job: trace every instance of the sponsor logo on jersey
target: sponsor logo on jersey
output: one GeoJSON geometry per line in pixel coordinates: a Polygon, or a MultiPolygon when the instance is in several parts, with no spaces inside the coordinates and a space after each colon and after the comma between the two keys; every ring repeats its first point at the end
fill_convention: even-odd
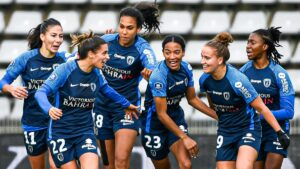
{"type": "Polygon", "coordinates": [[[114,54],[114,57],[117,58],[121,59],[125,59],[125,56],[120,55],[116,54],[114,54]]]}
{"type": "Polygon", "coordinates": [[[53,81],[57,79],[57,74],[56,73],[52,73],[49,78],[49,80],[52,80],[53,81]]]}
{"type": "Polygon", "coordinates": [[[261,82],[261,80],[259,80],[251,79],[250,82],[253,83],[260,84],[261,82]]]}
{"type": "Polygon", "coordinates": [[[45,71],[51,71],[52,69],[52,67],[40,67],[40,70],[45,71]]]}
{"type": "Polygon", "coordinates": [[[251,96],[251,95],[248,90],[248,89],[243,86],[241,82],[236,82],[235,85],[236,88],[240,90],[243,95],[246,97],[244,98],[250,98],[251,96]]]}
{"type": "Polygon", "coordinates": [[[144,49],[143,53],[145,54],[148,60],[149,64],[154,65],[154,56],[153,56],[151,51],[148,49],[144,49]]]}
{"type": "Polygon", "coordinates": [[[135,59],[133,56],[127,56],[127,63],[128,65],[132,65],[134,63],[135,59]]]}
{"type": "Polygon", "coordinates": [[[28,89],[31,90],[36,90],[40,88],[41,85],[42,87],[42,83],[43,84],[45,80],[42,80],[30,79],[30,81],[28,81],[27,86],[28,89]]]}
{"type": "Polygon", "coordinates": [[[228,92],[224,92],[223,95],[225,100],[229,100],[230,98],[230,93],[228,92]]]}
{"type": "Polygon", "coordinates": [[[88,138],[85,140],[85,145],[82,145],[82,149],[87,148],[89,150],[96,149],[96,148],[93,144],[93,143],[92,139],[88,138]]]}
{"type": "Polygon", "coordinates": [[[174,87],[182,84],[186,84],[184,85],[187,86],[187,80],[188,80],[186,77],[185,79],[177,82],[174,83],[176,84],[174,84],[170,86],[169,85],[169,90],[170,90],[174,87]]]}
{"type": "Polygon", "coordinates": [[[123,80],[132,79],[133,77],[133,73],[129,70],[118,69],[107,65],[105,64],[102,70],[105,75],[106,76],[110,76],[114,78],[122,79],[123,80]]]}
{"type": "Polygon", "coordinates": [[[288,82],[286,78],[286,75],[285,74],[281,72],[281,73],[278,74],[279,79],[280,78],[282,85],[282,89],[284,93],[288,93],[289,91],[289,86],[288,82]]]}
{"type": "Polygon", "coordinates": [[[71,82],[70,87],[75,87],[79,85],[80,84],[72,84],[71,82]]]}
{"type": "Polygon", "coordinates": [[[263,82],[263,83],[266,88],[270,87],[271,83],[271,79],[267,78],[268,79],[264,79],[263,82]]]}
{"type": "Polygon", "coordinates": [[[95,98],[79,98],[68,96],[68,97],[63,99],[63,103],[61,103],[65,106],[71,107],[86,108],[92,108],[93,106],[93,104],[95,100],[95,98]]]}
{"type": "Polygon", "coordinates": [[[39,68],[30,68],[30,70],[31,72],[39,70],[39,68]]]}
{"type": "Polygon", "coordinates": [[[91,90],[94,91],[96,90],[96,84],[94,83],[86,83],[72,84],[71,82],[70,87],[78,87],[76,86],[85,87],[91,87],[91,90]]]}
{"type": "Polygon", "coordinates": [[[163,84],[159,82],[156,82],[154,85],[155,88],[159,90],[163,88],[163,84]]]}
{"type": "Polygon", "coordinates": [[[181,100],[182,97],[184,97],[184,94],[180,95],[179,95],[171,97],[167,97],[167,104],[168,106],[173,105],[178,105],[181,100]]]}

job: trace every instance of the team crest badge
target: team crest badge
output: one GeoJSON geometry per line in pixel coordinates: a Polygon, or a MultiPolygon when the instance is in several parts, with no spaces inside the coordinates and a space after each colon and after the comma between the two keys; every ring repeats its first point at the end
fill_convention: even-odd
{"type": "Polygon", "coordinates": [[[62,153],[60,153],[57,155],[57,159],[60,161],[63,161],[64,159],[64,157],[62,153]]]}
{"type": "Polygon", "coordinates": [[[271,79],[264,79],[263,82],[264,85],[267,89],[271,84],[271,79]]]}
{"type": "Polygon", "coordinates": [[[94,92],[96,89],[96,84],[95,83],[91,83],[90,86],[92,91],[94,92]]]}
{"type": "Polygon", "coordinates": [[[163,88],[163,84],[158,82],[157,81],[154,85],[157,90],[158,88],[158,90],[163,88]]]}
{"type": "Polygon", "coordinates": [[[230,98],[230,93],[228,92],[224,92],[223,95],[225,100],[229,100],[230,98]]]}
{"type": "Polygon", "coordinates": [[[127,64],[129,65],[133,64],[134,60],[135,60],[133,56],[127,56],[127,64]]]}

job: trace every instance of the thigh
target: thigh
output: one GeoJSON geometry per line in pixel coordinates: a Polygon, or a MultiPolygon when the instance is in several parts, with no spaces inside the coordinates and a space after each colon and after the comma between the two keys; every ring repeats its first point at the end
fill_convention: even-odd
{"type": "Polygon", "coordinates": [[[257,150],[254,148],[248,145],[244,145],[239,147],[238,154],[236,162],[236,167],[239,168],[249,169],[253,169],[254,163],[256,161],[258,154],[257,150]]]}
{"type": "Polygon", "coordinates": [[[32,169],[45,169],[45,153],[35,156],[28,156],[29,161],[32,169]]]}
{"type": "Polygon", "coordinates": [[[114,159],[115,153],[115,140],[113,139],[109,140],[98,140],[98,145],[100,149],[102,161],[104,166],[109,166],[109,168],[114,168],[114,164],[115,158],[114,159]]]}
{"type": "Polygon", "coordinates": [[[30,131],[25,131],[23,132],[24,136],[24,141],[27,153],[30,156],[37,156],[43,154],[47,151],[47,129],[42,129],[44,130],[30,131]]]}
{"type": "Polygon", "coordinates": [[[265,168],[272,169],[280,169],[284,158],[283,155],[275,153],[268,153],[267,156],[265,163],[265,168]]]}
{"type": "Polygon", "coordinates": [[[78,169],[78,167],[76,161],[77,160],[72,160],[60,166],[60,169],[78,169]]]}
{"type": "Polygon", "coordinates": [[[152,158],[152,161],[154,165],[155,169],[171,169],[171,167],[170,162],[168,157],[165,158],[160,160],[153,160],[152,158]]]}
{"type": "Polygon", "coordinates": [[[133,146],[135,142],[137,136],[137,132],[135,130],[129,129],[119,129],[115,134],[115,149],[117,150],[115,153],[115,157],[129,158],[131,154],[133,146]]]}
{"type": "Polygon", "coordinates": [[[236,162],[234,161],[218,161],[216,165],[217,167],[215,168],[220,169],[236,169],[236,162]]]}
{"type": "Polygon", "coordinates": [[[80,156],[79,160],[80,162],[81,169],[98,169],[99,167],[99,161],[98,156],[97,154],[88,152],[89,153],[86,153],[80,156]]]}
{"type": "MultiPolygon", "coordinates": [[[[141,140],[147,156],[152,159],[153,162],[154,160],[159,162],[159,161],[167,158],[168,157],[169,149],[167,131],[163,132],[159,134],[151,133],[147,133],[143,131],[141,135],[141,140]]],[[[164,161],[160,162],[163,163],[163,162],[164,161]]]]}

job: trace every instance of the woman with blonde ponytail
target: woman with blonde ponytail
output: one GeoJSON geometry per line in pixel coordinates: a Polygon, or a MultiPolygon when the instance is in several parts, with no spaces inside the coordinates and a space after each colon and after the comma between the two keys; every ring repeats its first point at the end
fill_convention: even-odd
{"type": "Polygon", "coordinates": [[[92,112],[93,105],[95,101],[96,93],[102,93],[125,109],[126,114],[130,116],[139,110],[126,99],[120,95],[108,85],[100,70],[109,58],[108,53],[108,45],[104,40],[92,32],[88,32],[80,35],[71,35],[72,41],[72,46],[78,46],[78,59],[70,61],[59,66],[50,76],[36,93],[35,97],[43,112],[51,117],[48,135],[48,144],[50,148],[53,159],[57,167],[64,169],[74,169],[78,168],[76,160],[80,160],[80,168],[98,169],[99,160],[98,160],[96,139],[94,135],[92,112]],[[47,96],[54,93],[56,99],[54,104],[49,103],[47,96]]]}

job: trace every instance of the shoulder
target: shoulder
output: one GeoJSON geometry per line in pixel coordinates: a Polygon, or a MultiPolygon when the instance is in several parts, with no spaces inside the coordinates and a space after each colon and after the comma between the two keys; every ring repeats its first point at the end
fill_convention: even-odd
{"type": "Polygon", "coordinates": [[[134,45],[137,50],[141,53],[147,54],[151,53],[150,48],[149,50],[150,46],[149,43],[143,38],[140,36],[138,34],[135,42],[134,45]]]}
{"type": "Polygon", "coordinates": [[[150,79],[163,78],[165,78],[167,75],[169,71],[169,70],[165,64],[164,61],[162,61],[158,63],[151,74],[150,79]]]}
{"type": "Polygon", "coordinates": [[[242,72],[246,72],[249,68],[251,68],[253,64],[252,65],[253,61],[248,61],[247,63],[242,66],[239,70],[242,72]]]}
{"type": "Polygon", "coordinates": [[[116,39],[117,39],[118,35],[118,33],[114,33],[116,34],[105,34],[102,36],[101,37],[104,41],[108,43],[116,39]]]}

